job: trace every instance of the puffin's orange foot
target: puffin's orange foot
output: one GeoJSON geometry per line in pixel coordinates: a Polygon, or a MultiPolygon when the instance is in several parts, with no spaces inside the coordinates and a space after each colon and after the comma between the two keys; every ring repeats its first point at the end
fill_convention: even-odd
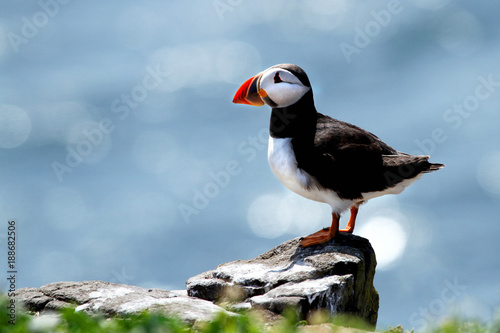
{"type": "Polygon", "coordinates": [[[330,240],[335,237],[336,233],[331,234],[333,233],[330,232],[330,228],[325,228],[321,230],[302,239],[300,243],[300,247],[306,247],[310,246],[324,243],[330,240]]]}

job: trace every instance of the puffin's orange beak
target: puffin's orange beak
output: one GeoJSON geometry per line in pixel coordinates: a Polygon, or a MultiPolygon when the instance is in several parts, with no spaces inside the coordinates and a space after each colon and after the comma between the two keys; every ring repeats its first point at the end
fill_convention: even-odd
{"type": "Polygon", "coordinates": [[[265,104],[260,95],[259,94],[259,81],[262,74],[260,73],[246,81],[240,86],[235,95],[233,99],[233,103],[246,104],[257,106],[261,106],[265,104]]]}

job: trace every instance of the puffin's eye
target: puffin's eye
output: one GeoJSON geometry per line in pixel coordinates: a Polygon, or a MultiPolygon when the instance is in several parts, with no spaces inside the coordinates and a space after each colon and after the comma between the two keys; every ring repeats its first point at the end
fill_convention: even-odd
{"type": "Polygon", "coordinates": [[[279,75],[279,71],[278,73],[277,71],[274,77],[274,82],[275,84],[281,82],[283,82],[279,75]]]}

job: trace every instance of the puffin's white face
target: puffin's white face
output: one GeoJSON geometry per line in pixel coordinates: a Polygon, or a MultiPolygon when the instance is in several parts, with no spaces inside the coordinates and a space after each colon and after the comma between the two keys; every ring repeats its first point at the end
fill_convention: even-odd
{"type": "Polygon", "coordinates": [[[311,88],[304,85],[302,83],[297,77],[287,70],[278,68],[271,68],[264,71],[258,83],[258,92],[265,103],[272,107],[287,107],[299,101],[311,88]]]}
{"type": "Polygon", "coordinates": [[[258,74],[244,82],[237,91],[232,102],[237,103],[259,106],[266,104],[274,108],[286,107],[292,105],[300,100],[311,88],[305,85],[291,72],[285,69],[278,67],[272,67],[258,74]]]}

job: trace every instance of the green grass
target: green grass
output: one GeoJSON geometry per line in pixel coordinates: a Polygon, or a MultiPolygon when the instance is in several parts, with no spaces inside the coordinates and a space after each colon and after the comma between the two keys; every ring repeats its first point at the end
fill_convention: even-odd
{"type": "MultiPolygon", "coordinates": [[[[108,319],[102,316],[92,316],[82,312],[76,312],[72,309],[66,309],[59,311],[58,317],[40,317],[36,318],[32,315],[16,310],[15,326],[9,323],[8,299],[0,297],[0,333],[8,332],[61,333],[204,333],[262,333],[266,332],[275,333],[301,332],[303,326],[308,324],[304,321],[299,320],[294,311],[289,311],[282,321],[271,327],[265,326],[263,321],[254,313],[244,313],[239,316],[229,316],[222,313],[215,317],[213,321],[193,327],[177,319],[154,313],[148,313],[108,319]]],[[[437,326],[426,331],[430,333],[500,333],[500,321],[489,323],[456,319],[450,319],[437,326]]],[[[316,324],[327,323],[331,325],[349,326],[345,321],[339,322],[339,319],[332,318],[322,314],[309,320],[316,324]]],[[[407,332],[400,327],[384,331],[388,333],[400,333],[407,332]]]]}

